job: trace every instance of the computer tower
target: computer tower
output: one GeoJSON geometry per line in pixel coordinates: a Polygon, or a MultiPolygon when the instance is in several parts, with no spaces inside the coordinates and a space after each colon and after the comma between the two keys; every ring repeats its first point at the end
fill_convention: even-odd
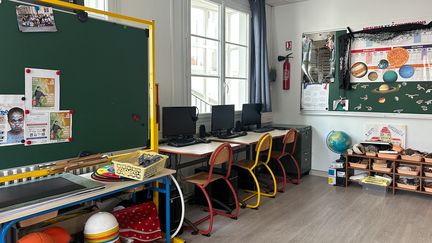
{"type": "MultiPolygon", "coordinates": [[[[171,186],[170,197],[171,198],[170,203],[170,222],[171,220],[170,228],[171,234],[174,233],[178,226],[180,222],[181,218],[181,201],[180,196],[175,186],[171,186]]],[[[161,227],[161,231],[165,232],[166,219],[165,218],[166,214],[165,205],[165,198],[166,198],[164,193],[159,193],[159,215],[161,227]]],[[[165,187],[164,183],[159,183],[159,187],[165,187]]]]}
{"type": "MultiPolygon", "coordinates": [[[[211,198],[221,202],[230,208],[235,210],[235,202],[234,197],[227,183],[223,180],[218,180],[211,183],[207,188],[207,192],[211,198]]],[[[195,191],[193,203],[200,205],[206,206],[208,205],[206,199],[203,194],[200,188],[195,187],[195,191]]],[[[232,170],[230,175],[229,180],[233,186],[237,194],[238,186],[238,178],[237,171],[232,170]]],[[[226,169],[220,168],[214,168],[213,173],[217,174],[226,175],[226,169]]],[[[205,166],[201,167],[195,169],[195,173],[204,172],[208,172],[209,167],[205,166]]],[[[213,207],[220,210],[224,210],[226,209],[217,203],[212,202],[213,207]]]]}

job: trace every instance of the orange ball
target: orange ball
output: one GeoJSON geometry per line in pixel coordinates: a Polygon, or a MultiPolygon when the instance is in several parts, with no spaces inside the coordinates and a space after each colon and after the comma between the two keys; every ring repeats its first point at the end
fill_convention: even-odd
{"type": "Polygon", "coordinates": [[[36,233],[31,233],[25,236],[18,240],[18,243],[56,243],[51,237],[50,235],[44,233],[38,232],[36,233]]]}
{"type": "Polygon", "coordinates": [[[68,232],[63,228],[59,227],[52,227],[47,229],[42,231],[42,232],[51,236],[51,237],[55,242],[56,243],[69,243],[72,238],[68,232]]]}

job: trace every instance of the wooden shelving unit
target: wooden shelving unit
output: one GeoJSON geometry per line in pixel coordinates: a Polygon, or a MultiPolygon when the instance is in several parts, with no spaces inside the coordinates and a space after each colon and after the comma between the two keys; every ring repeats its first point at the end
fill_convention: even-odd
{"type": "Polygon", "coordinates": [[[407,160],[397,159],[391,159],[381,158],[377,156],[355,155],[357,154],[349,155],[345,155],[346,159],[346,188],[352,182],[357,182],[349,179],[349,178],[354,170],[367,171],[369,175],[378,174],[386,174],[392,177],[393,181],[389,186],[392,190],[393,194],[398,190],[414,192],[424,194],[432,195],[432,193],[424,191],[423,184],[424,179],[432,179],[432,177],[426,177],[424,174],[424,166],[431,166],[432,168],[432,163],[422,161],[420,162],[407,160]],[[396,181],[400,176],[409,176],[415,178],[419,178],[420,184],[417,190],[408,189],[404,188],[397,187],[396,181]],[[418,175],[414,176],[398,173],[396,168],[401,164],[407,164],[419,166],[420,170],[418,175]],[[391,172],[384,172],[377,170],[373,170],[372,166],[375,160],[384,160],[391,161],[391,172]],[[360,158],[368,160],[367,168],[364,169],[362,168],[351,167],[348,163],[352,162],[356,163],[350,159],[353,158],[360,158]]]}

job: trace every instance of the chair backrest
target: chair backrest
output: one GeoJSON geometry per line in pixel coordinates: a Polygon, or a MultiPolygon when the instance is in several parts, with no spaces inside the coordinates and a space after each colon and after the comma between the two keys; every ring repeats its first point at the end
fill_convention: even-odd
{"type": "Polygon", "coordinates": [[[258,163],[262,155],[262,153],[266,152],[267,153],[266,160],[261,162],[268,163],[269,161],[271,156],[272,144],[272,136],[268,133],[267,133],[263,135],[258,142],[256,148],[255,147],[256,154],[254,168],[258,163]]]}
{"type": "Polygon", "coordinates": [[[298,135],[298,130],[293,128],[288,130],[283,139],[283,145],[282,154],[284,154],[287,152],[286,149],[287,145],[292,144],[292,150],[289,152],[292,154],[295,152],[298,135]]]}
{"type": "Polygon", "coordinates": [[[210,158],[209,165],[210,163],[209,175],[207,183],[208,184],[212,178],[213,174],[213,170],[214,166],[219,165],[226,163],[227,163],[227,172],[225,176],[227,179],[230,175],[232,162],[232,148],[230,144],[228,143],[223,143],[215,149],[210,158]]]}

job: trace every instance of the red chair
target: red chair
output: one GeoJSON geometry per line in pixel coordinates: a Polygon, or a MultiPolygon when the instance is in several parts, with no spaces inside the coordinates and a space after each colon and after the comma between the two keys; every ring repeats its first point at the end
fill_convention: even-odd
{"type": "Polygon", "coordinates": [[[237,219],[239,212],[239,205],[237,196],[236,192],[234,188],[228,179],[230,175],[232,162],[232,149],[230,143],[224,143],[217,148],[211,155],[209,164],[210,164],[209,172],[200,172],[194,175],[190,176],[185,179],[186,181],[194,184],[201,189],[207,201],[209,209],[209,214],[203,218],[193,223],[196,226],[204,222],[209,219],[210,220],[209,225],[207,230],[200,230],[199,228],[199,233],[206,236],[210,236],[211,231],[212,231],[214,215],[220,215],[234,219],[237,219]],[[228,213],[221,211],[213,209],[211,199],[206,191],[206,187],[213,182],[218,180],[221,179],[225,181],[229,187],[234,197],[236,206],[235,213],[228,213]],[[228,165],[226,175],[213,174],[213,170],[214,166],[221,165],[225,163],[228,165]]]}
{"type": "Polygon", "coordinates": [[[290,129],[285,135],[283,139],[283,144],[282,151],[272,151],[271,158],[276,161],[277,161],[281,169],[283,176],[283,184],[281,189],[279,189],[280,192],[284,192],[286,187],[287,181],[287,177],[284,165],[282,162],[282,158],[286,157],[287,156],[291,158],[291,160],[294,164],[297,170],[297,177],[294,182],[294,180],[290,178],[288,178],[291,182],[295,184],[299,184],[300,182],[300,177],[301,175],[300,168],[296,159],[294,155],[296,150],[296,146],[298,137],[298,131],[295,129],[290,129]],[[292,144],[291,150],[289,151],[285,151],[287,150],[287,146],[289,145],[292,144]]]}

